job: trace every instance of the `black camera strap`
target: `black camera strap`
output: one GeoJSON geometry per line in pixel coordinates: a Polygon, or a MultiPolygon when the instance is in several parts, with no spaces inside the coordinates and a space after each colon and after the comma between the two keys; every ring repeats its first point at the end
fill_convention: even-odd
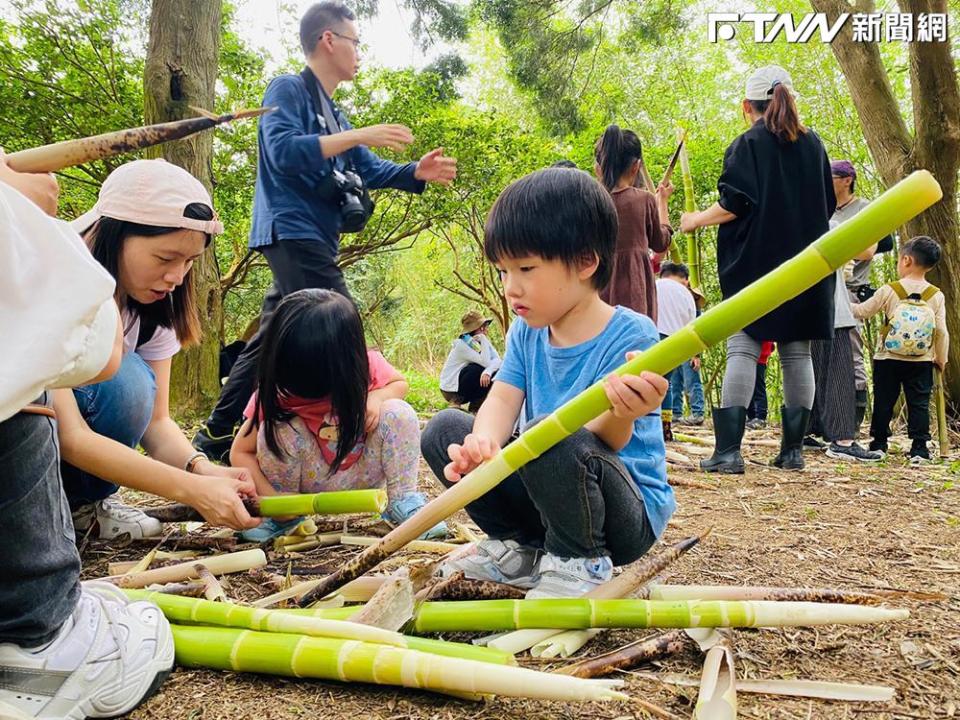
{"type": "MultiPolygon", "coordinates": [[[[312,101],[316,115],[329,134],[340,133],[342,129],[332,108],[332,101],[329,101],[324,91],[322,98],[319,82],[308,66],[301,71],[300,76],[312,101]]],[[[346,163],[349,168],[353,168],[352,164],[348,159],[346,163]]]]}

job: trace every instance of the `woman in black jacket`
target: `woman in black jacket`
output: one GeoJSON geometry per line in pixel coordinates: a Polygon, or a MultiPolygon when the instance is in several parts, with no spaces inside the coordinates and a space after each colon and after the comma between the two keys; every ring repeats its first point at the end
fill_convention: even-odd
{"type": "MultiPolygon", "coordinates": [[[[748,79],[742,109],[752,126],[733,141],[726,151],[718,185],[719,201],[705,211],[682,214],[680,230],[687,232],[710,225],[719,225],[717,243],[718,270],[723,298],[728,298],[803,250],[827,231],[836,203],[828,157],[818,136],[800,123],[789,74],[782,68],[773,65],[760,68],[748,79]]],[[[714,409],[715,454],[700,465],[707,472],[744,473],[744,465],[740,450],[746,412],[753,391],[756,364],[763,340],[775,341],[778,345],[784,376],[784,406],[782,410],[782,446],[774,464],[784,469],[803,469],[802,442],[814,398],[815,387],[809,341],[832,338],[834,307],[834,274],[774,310],[727,340],[727,361],[720,409],[714,409]]]]}

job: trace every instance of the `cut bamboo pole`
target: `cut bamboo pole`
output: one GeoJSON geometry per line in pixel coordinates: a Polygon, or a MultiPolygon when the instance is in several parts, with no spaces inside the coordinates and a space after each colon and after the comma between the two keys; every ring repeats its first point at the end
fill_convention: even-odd
{"type": "Polygon", "coordinates": [[[306,543],[311,542],[315,543],[310,547],[325,547],[339,544],[342,536],[340,533],[325,533],[305,536],[297,535],[289,535],[276,538],[273,545],[275,551],[293,551],[306,548],[301,547],[306,543]]]}
{"type": "Polygon", "coordinates": [[[17,172],[32,173],[49,173],[88,162],[102,159],[183,138],[218,125],[236,120],[260,116],[275,109],[271,107],[254,108],[217,116],[206,114],[200,117],[116,131],[90,137],[69,140],[17,152],[6,155],[6,161],[9,167],[17,172]]]}
{"type": "MultiPolygon", "coordinates": [[[[197,578],[196,564],[193,560],[178,564],[146,571],[135,574],[100,578],[123,588],[141,588],[154,583],[162,583],[177,582],[197,578]]],[[[246,571],[252,568],[266,565],[267,560],[263,551],[259,549],[243,551],[204,558],[201,563],[212,573],[219,575],[246,571]]]]}
{"type": "Polygon", "coordinates": [[[269,633],[221,627],[198,627],[172,624],[177,662],[185,667],[200,667],[288,676],[362,682],[418,688],[444,693],[492,695],[573,702],[608,700],[627,700],[628,696],[613,689],[609,681],[580,679],[509,666],[438,655],[381,644],[281,633],[269,633]]]}
{"type": "Polygon", "coordinates": [[[413,584],[408,576],[400,575],[393,575],[388,582],[384,583],[369,601],[354,612],[349,618],[351,622],[369,625],[393,631],[398,631],[407,624],[414,614],[414,595],[413,584]]]}
{"type": "MultiPolygon", "coordinates": [[[[895,689],[888,686],[868,685],[810,680],[778,679],[755,679],[751,680],[737,679],[737,688],[739,692],[749,693],[779,695],[842,701],[865,702],[891,702],[895,696],[895,689]]],[[[655,680],[668,684],[690,687],[699,687],[701,678],[674,674],[657,674],[640,673],[639,677],[655,680]]]]}
{"type": "Polygon", "coordinates": [[[950,451],[950,444],[948,428],[946,416],[946,405],[943,381],[943,372],[935,368],[936,404],[939,452],[939,457],[944,458],[949,457],[950,451]]]}
{"type": "Polygon", "coordinates": [[[698,698],[695,706],[694,715],[695,720],[736,720],[737,714],[736,678],[732,651],[728,639],[724,638],[707,651],[703,667],[698,698]]]}
{"type": "Polygon", "coordinates": [[[203,563],[196,563],[195,566],[198,577],[204,587],[204,595],[207,601],[213,601],[230,602],[220,583],[216,578],[203,563]]]}
{"type": "Polygon", "coordinates": [[[190,582],[159,584],[154,584],[146,587],[146,591],[178,595],[197,598],[204,595],[206,587],[202,582],[190,582]]]}
{"type": "Polygon", "coordinates": [[[706,628],[711,627],[802,627],[837,624],[868,624],[903,620],[910,616],[908,610],[849,605],[794,602],[746,601],[696,601],[598,600],[578,598],[574,599],[505,600],[423,603],[417,610],[413,624],[417,632],[475,631],[486,632],[532,628],[580,629],[610,627],[706,628]]]}
{"type": "Polygon", "coordinates": [[[525,595],[525,590],[512,585],[490,581],[480,581],[466,578],[462,570],[452,575],[423,590],[423,600],[446,600],[451,601],[485,599],[522,599],[525,595]]]}
{"type": "Polygon", "coordinates": [[[638,665],[681,652],[688,644],[686,632],[679,630],[674,630],[667,633],[635,642],[605,654],[589,658],[558,669],[556,673],[572,675],[583,678],[591,678],[610,674],[618,670],[630,669],[638,665]]]}
{"type": "MultiPolygon", "coordinates": [[[[457,544],[437,541],[419,540],[415,540],[408,543],[404,546],[405,550],[413,552],[420,552],[444,554],[463,548],[463,544],[457,544]]],[[[369,547],[375,545],[382,539],[378,537],[356,536],[344,535],[339,538],[342,545],[369,547]]]]}
{"type": "Polygon", "coordinates": [[[706,600],[732,601],[753,600],[832,603],[867,605],[879,605],[889,597],[874,593],[834,589],[733,586],[667,585],[652,584],[638,591],[637,596],[643,599],[669,601],[706,600]]]}
{"type": "MultiPolygon", "coordinates": [[[[587,593],[584,597],[595,599],[614,599],[627,597],[658,575],[678,558],[698,544],[702,538],[707,536],[711,530],[707,530],[703,535],[688,537],[657,553],[647,555],[626,568],[616,577],[587,593]]],[[[561,637],[562,646],[555,649],[551,648],[551,639],[562,633],[541,630],[522,630],[515,633],[510,633],[491,641],[490,645],[504,651],[514,654],[533,647],[533,656],[539,656],[551,652],[545,657],[555,657],[558,653],[567,658],[598,633],[591,630],[584,630],[561,637]]]]}
{"type": "MultiPolygon", "coordinates": [[[[385,490],[369,489],[365,490],[339,491],[321,493],[266,496],[253,499],[248,498],[243,500],[244,506],[252,517],[280,517],[315,514],[335,515],[340,514],[381,513],[387,506],[388,499],[385,490]]],[[[143,509],[146,514],[163,522],[174,522],[205,521],[202,515],[191,506],[178,503],[173,503],[164,506],[143,509]]]]}
{"type": "MultiPolygon", "coordinates": [[[[687,236],[687,260],[689,275],[689,284],[692,289],[699,289],[701,285],[701,260],[698,234],[696,230],[687,236]]],[[[684,192],[684,212],[696,212],[696,206],[692,176],[690,168],[686,143],[681,141],[681,145],[679,149],[679,156],[684,192]]],[[[677,134],[684,139],[686,138],[686,131],[678,127],[677,134]]]]}
{"type": "MultiPolygon", "coordinates": [[[[888,190],[855,216],[831,230],[792,259],[706,312],[682,329],[638,355],[615,371],[619,374],[638,374],[644,370],[663,374],[728,337],[830,275],[850,259],[942,198],[942,190],[929,172],[920,169],[888,190]]],[[[576,431],[611,407],[601,380],[522,433],[494,457],[471,472],[371,547],[346,563],[300,600],[307,605],[370,570],[410,541],[484,494],[518,469],[576,431]]]]}

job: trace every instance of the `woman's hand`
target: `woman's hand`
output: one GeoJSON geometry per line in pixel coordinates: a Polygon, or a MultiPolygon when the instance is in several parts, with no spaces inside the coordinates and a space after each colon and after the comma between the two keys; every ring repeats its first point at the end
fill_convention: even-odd
{"type": "Polygon", "coordinates": [[[489,387],[492,381],[491,375],[486,372],[481,374],[479,379],[479,383],[481,387],[485,388],[489,387]]]}
{"type": "Polygon", "coordinates": [[[198,471],[196,474],[203,475],[190,486],[185,502],[195,508],[210,525],[224,526],[237,530],[253,528],[260,524],[260,519],[251,517],[241,499],[256,497],[255,486],[248,470],[222,467],[218,469],[231,472],[227,474],[208,475],[198,471]]]}
{"type": "Polygon", "coordinates": [[[56,216],[59,191],[58,181],[51,173],[23,173],[12,170],[7,164],[4,151],[0,148],[0,180],[13,187],[43,210],[47,215],[56,216]]]}

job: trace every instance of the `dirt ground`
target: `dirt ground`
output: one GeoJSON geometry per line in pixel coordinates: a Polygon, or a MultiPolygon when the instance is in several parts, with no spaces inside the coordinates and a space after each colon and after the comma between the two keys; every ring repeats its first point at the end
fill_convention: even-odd
{"type": "MultiPolygon", "coordinates": [[[[807,453],[808,469],[801,473],[782,472],[765,465],[775,452],[775,431],[749,433],[747,475],[715,478],[689,468],[670,466],[680,506],[663,540],[669,543],[713,527],[711,536],[672,566],[667,575],[670,583],[799,586],[855,589],[892,588],[942,592],[948,599],[936,602],[897,601],[890,604],[911,609],[909,620],[887,625],[733,631],[737,677],[816,679],[892,686],[897,693],[892,703],[836,702],[739,693],[739,717],[763,719],[884,719],[956,717],[960,696],[960,460],[918,468],[907,465],[903,455],[892,455],[880,465],[842,464],[819,453],[807,453]]],[[[430,719],[587,718],[623,719],[647,716],[635,705],[620,703],[567,704],[504,699],[478,704],[406,689],[178,669],[152,699],[128,717],[138,720],[282,720],[308,718],[430,719]]],[[[629,694],[653,702],[680,717],[690,717],[697,690],[656,680],[663,672],[699,677],[703,655],[692,646],[677,656],[621,674],[629,694]]],[[[144,546],[119,549],[88,541],[83,551],[86,578],[106,574],[106,561],[141,557],[144,546]]],[[[579,657],[597,654],[655,632],[619,630],[605,632],[579,652],[579,657]]],[[[352,549],[326,548],[305,553],[300,564],[335,563],[352,549]]],[[[247,599],[258,590],[241,578],[230,583],[234,597],[247,599]]],[[[675,442],[670,447],[695,461],[706,447],[675,442]]],[[[546,664],[522,655],[522,665],[549,670],[566,663],[546,664]]],[[[710,438],[708,428],[697,428],[689,434],[710,438]]]]}

